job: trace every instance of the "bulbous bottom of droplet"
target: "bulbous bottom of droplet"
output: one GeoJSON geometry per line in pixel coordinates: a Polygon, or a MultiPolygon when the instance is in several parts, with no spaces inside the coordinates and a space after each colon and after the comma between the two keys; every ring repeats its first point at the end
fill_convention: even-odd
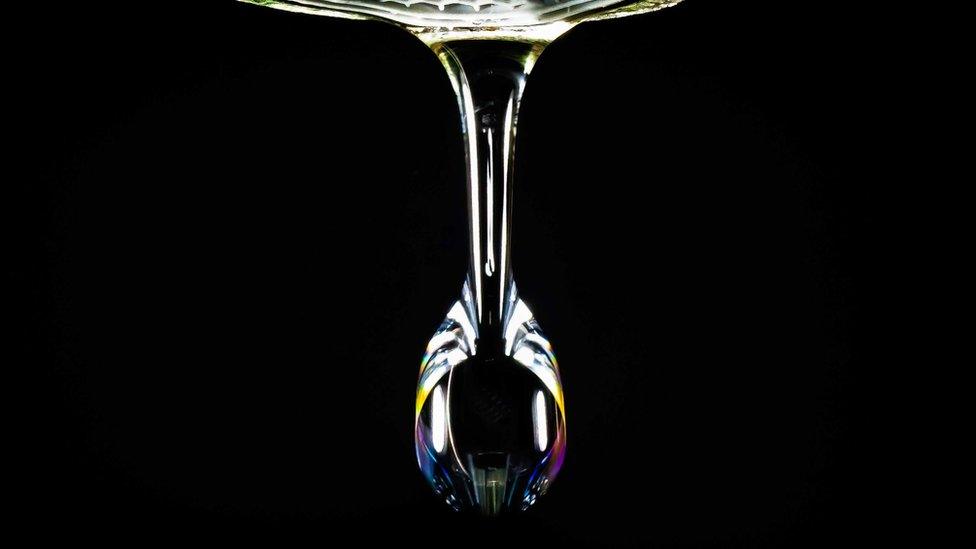
{"type": "Polygon", "coordinates": [[[533,372],[510,357],[488,358],[474,356],[458,364],[436,384],[421,412],[417,427],[418,457],[436,492],[457,510],[471,510],[487,517],[528,508],[556,472],[552,460],[563,439],[560,414],[554,397],[533,372]]]}
{"type": "Polygon", "coordinates": [[[455,308],[436,333],[423,363],[418,391],[415,437],[419,465],[437,495],[455,510],[476,512],[487,517],[528,509],[548,488],[561,466],[565,448],[565,422],[561,388],[556,363],[548,344],[528,310],[520,300],[515,309],[523,308],[525,312],[517,316],[519,324],[510,331],[511,341],[493,345],[466,336],[462,309],[455,308]]]}

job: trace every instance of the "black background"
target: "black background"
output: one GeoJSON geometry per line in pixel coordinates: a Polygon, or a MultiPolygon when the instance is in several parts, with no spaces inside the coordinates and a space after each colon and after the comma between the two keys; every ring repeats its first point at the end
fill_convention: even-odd
{"type": "Polygon", "coordinates": [[[391,26],[295,15],[231,2],[99,2],[52,11],[35,5],[7,21],[32,37],[10,62],[20,96],[8,106],[26,176],[15,201],[14,264],[7,274],[27,315],[18,343],[26,370],[38,374],[41,390],[28,409],[24,508],[37,535],[126,540],[250,540],[306,538],[324,544],[349,534],[380,542],[495,545],[573,541],[670,547],[831,546],[870,538],[880,512],[867,380],[879,369],[864,280],[873,260],[863,237],[873,182],[868,175],[878,131],[877,60],[862,14],[826,12],[809,3],[688,1],[661,13],[577,27],[546,50],[529,81],[520,122],[513,260],[520,289],[556,347],[566,390],[569,444],[565,469],[549,495],[531,513],[490,523],[454,514],[434,498],[416,468],[412,439],[414,386],[423,346],[459,292],[466,263],[463,154],[451,86],[435,58],[419,41],[391,26]]]}

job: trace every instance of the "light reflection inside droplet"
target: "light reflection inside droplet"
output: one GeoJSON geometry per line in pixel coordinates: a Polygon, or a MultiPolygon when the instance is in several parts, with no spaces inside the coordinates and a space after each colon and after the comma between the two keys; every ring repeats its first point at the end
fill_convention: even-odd
{"type": "Polygon", "coordinates": [[[431,423],[432,441],[434,448],[437,453],[442,453],[446,445],[447,437],[445,403],[445,396],[442,388],[439,384],[434,390],[432,396],[431,423]]]}
{"type": "Polygon", "coordinates": [[[532,407],[532,414],[533,418],[536,447],[537,451],[544,451],[548,445],[548,430],[546,409],[545,402],[545,397],[542,391],[536,391],[532,407]]]}

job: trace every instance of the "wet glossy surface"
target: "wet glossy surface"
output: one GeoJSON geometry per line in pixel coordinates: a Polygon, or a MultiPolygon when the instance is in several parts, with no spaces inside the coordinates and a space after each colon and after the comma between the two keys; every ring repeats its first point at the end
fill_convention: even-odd
{"type": "Polygon", "coordinates": [[[418,463],[436,495],[455,510],[474,510],[489,516],[528,509],[545,493],[561,468],[566,449],[565,408],[557,364],[550,346],[525,303],[516,298],[512,302],[507,339],[497,347],[473,337],[474,325],[470,320],[476,313],[457,302],[431,340],[422,365],[418,386],[415,434],[418,463]]]}
{"type": "Polygon", "coordinates": [[[379,18],[407,26],[418,27],[462,27],[476,30],[533,26],[566,21],[577,22],[612,12],[619,14],[643,13],[676,4],[679,0],[532,0],[323,0],[242,0],[247,2],[282,9],[336,17],[359,18],[379,18]]]}

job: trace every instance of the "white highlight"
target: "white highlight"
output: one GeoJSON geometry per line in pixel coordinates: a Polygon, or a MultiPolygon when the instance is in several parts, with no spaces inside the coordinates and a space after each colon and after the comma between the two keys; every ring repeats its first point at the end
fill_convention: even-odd
{"type": "Polygon", "coordinates": [[[455,348],[446,355],[445,359],[448,365],[452,368],[458,364],[462,362],[468,358],[468,354],[459,348],[455,348]]]}
{"type": "Polygon", "coordinates": [[[535,352],[528,346],[522,346],[512,355],[513,359],[531,370],[535,362],[535,352]]]}
{"type": "Polygon", "coordinates": [[[505,340],[505,355],[511,355],[516,335],[520,327],[526,322],[532,319],[532,314],[523,301],[519,300],[516,305],[511,317],[506,327],[505,340]]]}
{"type": "Polygon", "coordinates": [[[510,159],[511,147],[511,139],[515,129],[513,125],[513,115],[516,99],[510,95],[506,108],[503,141],[503,172],[502,176],[503,188],[503,196],[501,229],[503,233],[501,237],[501,275],[499,281],[499,314],[504,316],[504,300],[506,295],[505,286],[507,279],[507,262],[509,233],[508,228],[508,184],[508,178],[509,172],[512,168],[510,159]]]}
{"type": "Polygon", "coordinates": [[[511,357],[524,366],[537,376],[551,394],[555,396],[559,402],[561,389],[555,371],[549,366],[548,361],[543,360],[539,360],[539,355],[529,346],[521,346],[511,357]]]}
{"type": "Polygon", "coordinates": [[[544,393],[540,390],[536,392],[532,407],[532,414],[534,422],[534,428],[536,449],[541,452],[547,448],[548,438],[548,427],[544,393]]]}
{"type": "Polygon", "coordinates": [[[432,396],[431,421],[432,441],[434,448],[437,453],[442,453],[446,445],[447,438],[445,396],[442,388],[439,384],[434,390],[432,396]]]}
{"type": "Polygon", "coordinates": [[[462,332],[464,339],[467,344],[468,349],[471,354],[475,354],[475,341],[476,333],[474,327],[471,322],[463,305],[456,301],[448,313],[447,318],[458,323],[462,328],[462,332]]]}
{"type": "Polygon", "coordinates": [[[449,330],[437,334],[430,339],[426,351],[427,355],[433,355],[433,353],[445,346],[451,342],[458,339],[457,334],[453,331],[449,330]]]}
{"type": "Polygon", "coordinates": [[[489,130],[487,133],[487,147],[488,151],[487,156],[488,160],[486,168],[486,187],[487,185],[486,197],[487,237],[486,252],[488,256],[484,267],[486,276],[491,277],[494,273],[495,264],[494,249],[494,160],[494,150],[493,133],[489,130]]]}
{"type": "Polygon", "coordinates": [[[551,345],[547,340],[535,333],[528,333],[524,336],[523,343],[532,343],[549,352],[551,352],[551,345]]]}

